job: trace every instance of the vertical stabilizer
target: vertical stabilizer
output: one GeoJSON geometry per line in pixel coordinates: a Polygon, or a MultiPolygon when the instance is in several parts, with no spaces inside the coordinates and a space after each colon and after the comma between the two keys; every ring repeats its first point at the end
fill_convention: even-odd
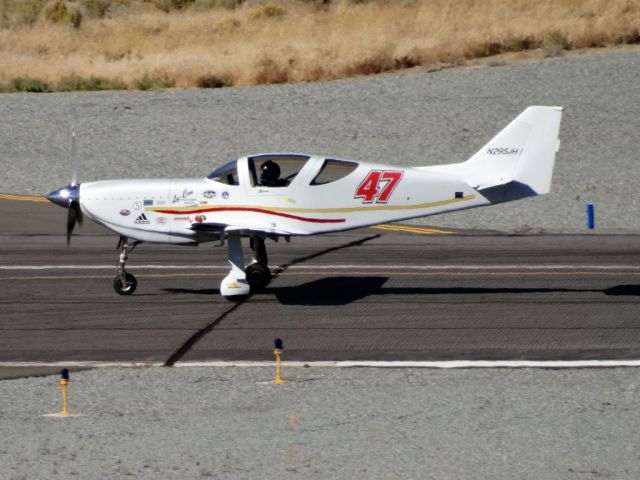
{"type": "Polygon", "coordinates": [[[530,106],[467,161],[463,164],[468,170],[469,179],[477,183],[477,187],[481,189],[506,183],[512,181],[516,181],[527,186],[537,194],[549,193],[556,152],[560,146],[558,136],[562,111],[562,107],[530,106]]]}
{"type": "Polygon", "coordinates": [[[463,163],[419,168],[423,170],[446,173],[462,179],[470,185],[481,191],[509,183],[515,183],[521,186],[520,192],[529,191],[525,196],[549,193],[556,154],[559,148],[559,130],[563,107],[549,106],[530,106],[525,110],[469,159],[463,163]]]}

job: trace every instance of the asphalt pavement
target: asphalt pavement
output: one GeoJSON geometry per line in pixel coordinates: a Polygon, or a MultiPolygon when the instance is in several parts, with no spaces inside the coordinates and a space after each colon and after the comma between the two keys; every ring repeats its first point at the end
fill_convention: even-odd
{"type": "Polygon", "coordinates": [[[0,238],[0,279],[3,295],[0,301],[1,362],[103,361],[172,363],[193,360],[270,360],[274,337],[286,339],[288,360],[344,360],[539,359],[637,358],[640,350],[640,328],[636,323],[640,304],[640,235],[518,235],[470,231],[448,234],[397,227],[393,230],[374,228],[267,244],[271,266],[283,269],[264,290],[237,304],[220,297],[218,286],[227,271],[226,250],[207,243],[197,247],[177,247],[142,244],[131,254],[127,269],[138,278],[138,290],[130,297],[117,295],[113,289],[117,238],[94,226],[79,229],[67,248],[64,232],[65,210],[37,202],[0,201],[0,207],[9,203],[17,218],[29,218],[48,234],[15,234],[24,223],[10,223],[0,238]]]}

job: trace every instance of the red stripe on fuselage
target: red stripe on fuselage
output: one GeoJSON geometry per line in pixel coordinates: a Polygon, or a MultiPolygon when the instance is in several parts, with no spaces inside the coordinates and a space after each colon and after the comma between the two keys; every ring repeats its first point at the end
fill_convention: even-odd
{"type": "Polygon", "coordinates": [[[209,207],[207,208],[200,208],[188,210],[157,209],[152,211],[158,213],[180,215],[187,215],[210,212],[233,211],[246,211],[284,217],[307,222],[318,223],[344,223],[346,219],[324,219],[304,217],[268,210],[258,208],[246,207],[209,207]]]}

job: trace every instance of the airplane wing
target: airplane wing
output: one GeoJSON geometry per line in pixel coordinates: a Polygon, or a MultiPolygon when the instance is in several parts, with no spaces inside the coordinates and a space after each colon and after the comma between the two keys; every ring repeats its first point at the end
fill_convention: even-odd
{"type": "Polygon", "coordinates": [[[295,235],[302,235],[305,233],[293,232],[285,230],[272,228],[266,228],[253,225],[231,225],[222,223],[208,222],[200,222],[198,223],[193,223],[190,228],[191,230],[203,232],[224,233],[229,233],[239,235],[254,236],[256,235],[265,238],[271,238],[276,240],[280,237],[289,237],[295,235]]]}

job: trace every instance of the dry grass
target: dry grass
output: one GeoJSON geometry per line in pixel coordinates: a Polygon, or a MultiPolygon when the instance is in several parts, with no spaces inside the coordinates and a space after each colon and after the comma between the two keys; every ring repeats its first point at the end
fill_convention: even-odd
{"type": "Polygon", "coordinates": [[[130,88],[139,88],[143,79],[162,79],[150,88],[174,85],[178,87],[242,85],[312,81],[370,74],[422,65],[435,67],[460,64],[467,60],[509,52],[541,48],[549,56],[569,49],[640,43],[640,3],[636,0],[434,0],[381,0],[359,1],[337,0],[327,5],[319,1],[282,0],[265,3],[243,3],[239,0],[198,0],[182,3],[180,9],[161,10],[150,0],[112,0],[103,17],[88,14],[81,0],[65,2],[69,10],[80,12],[83,21],[75,27],[69,23],[47,21],[44,12],[54,0],[21,0],[40,3],[43,10],[34,21],[32,10],[30,21],[20,21],[6,6],[17,0],[0,0],[0,84],[9,85],[15,77],[39,79],[52,85],[72,76],[102,78],[126,83],[130,88]]]}

